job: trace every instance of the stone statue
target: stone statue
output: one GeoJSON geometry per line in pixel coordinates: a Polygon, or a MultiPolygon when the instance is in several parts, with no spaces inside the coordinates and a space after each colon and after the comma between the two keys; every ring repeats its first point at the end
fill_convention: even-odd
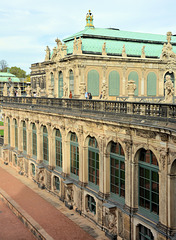
{"type": "Polygon", "coordinates": [[[85,95],[86,89],[85,83],[80,83],[79,88],[80,98],[82,98],[83,99],[85,95]]]}
{"type": "Polygon", "coordinates": [[[82,42],[81,37],[80,37],[77,42],[77,54],[82,54],[82,42]]]}
{"type": "Polygon", "coordinates": [[[12,85],[11,86],[9,89],[10,93],[10,96],[14,96],[14,89],[12,85]]]}
{"type": "Polygon", "coordinates": [[[67,199],[68,203],[72,203],[73,197],[73,192],[72,187],[68,187],[67,185],[66,190],[66,201],[67,199]]]}
{"type": "Polygon", "coordinates": [[[135,81],[133,80],[129,80],[127,85],[128,95],[129,99],[128,97],[128,101],[134,101],[134,94],[136,87],[135,81]]]}
{"type": "Polygon", "coordinates": [[[122,57],[127,57],[125,46],[125,43],[123,46],[122,53],[122,57]]]}
{"type": "Polygon", "coordinates": [[[31,88],[28,84],[28,86],[25,90],[27,94],[26,98],[27,97],[31,97],[31,88]]]}
{"type": "Polygon", "coordinates": [[[143,46],[142,49],[141,54],[141,58],[145,58],[145,46],[143,46]]]}
{"type": "Polygon", "coordinates": [[[8,92],[7,85],[5,82],[3,90],[3,96],[8,96],[8,92]]]}
{"type": "Polygon", "coordinates": [[[20,97],[21,95],[21,90],[20,85],[17,90],[17,96],[20,97]]]}
{"type": "Polygon", "coordinates": [[[102,55],[106,56],[107,55],[106,50],[106,42],[104,42],[102,48],[102,55]]]}
{"type": "Polygon", "coordinates": [[[52,57],[51,55],[51,61],[54,61],[57,55],[57,50],[55,46],[53,49],[52,57]]]}
{"type": "Polygon", "coordinates": [[[164,43],[161,56],[160,55],[160,59],[166,60],[167,59],[174,59],[176,58],[176,54],[172,51],[172,46],[170,42],[171,42],[171,38],[172,34],[171,32],[167,32],[167,43],[168,44],[164,43]]]}
{"type": "Polygon", "coordinates": [[[164,85],[165,91],[165,97],[164,102],[169,103],[173,103],[173,101],[174,89],[173,84],[171,80],[170,75],[166,75],[166,81],[164,85]]]}
{"type": "Polygon", "coordinates": [[[50,59],[50,49],[47,45],[45,52],[46,50],[45,61],[49,61],[50,59]]]}
{"type": "Polygon", "coordinates": [[[77,54],[77,41],[75,36],[73,44],[73,54],[77,54]]]}
{"type": "Polygon", "coordinates": [[[41,97],[41,89],[38,83],[36,85],[36,95],[37,97],[41,97]]]}
{"type": "Polygon", "coordinates": [[[64,81],[63,86],[63,97],[68,97],[68,88],[66,83],[64,81]]]}
{"type": "Polygon", "coordinates": [[[117,233],[117,228],[116,223],[117,219],[115,215],[116,214],[109,213],[108,217],[108,221],[109,225],[108,228],[109,228],[109,232],[114,235],[118,234],[117,233]]]}

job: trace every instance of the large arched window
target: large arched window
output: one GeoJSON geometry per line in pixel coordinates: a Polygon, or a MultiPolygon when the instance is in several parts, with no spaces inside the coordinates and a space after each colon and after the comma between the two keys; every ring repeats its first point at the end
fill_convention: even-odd
{"type": "Polygon", "coordinates": [[[27,138],[26,125],[25,121],[23,121],[23,151],[26,152],[27,152],[27,138]]]}
{"type": "Polygon", "coordinates": [[[120,197],[125,198],[125,158],[123,149],[119,143],[115,143],[113,142],[111,143],[110,160],[110,188],[111,196],[114,197],[120,197]]]}
{"type": "Polygon", "coordinates": [[[32,154],[35,159],[37,156],[37,136],[36,127],[34,123],[32,125],[32,154]]]}
{"type": "Polygon", "coordinates": [[[70,171],[72,176],[77,176],[78,178],[79,174],[79,150],[78,141],[77,137],[75,133],[71,133],[70,140],[70,171]]]}
{"type": "Polygon", "coordinates": [[[48,143],[48,132],[46,126],[43,126],[43,160],[48,163],[49,159],[48,143]]]}
{"type": "Polygon", "coordinates": [[[97,140],[93,137],[91,137],[89,138],[88,151],[88,176],[89,184],[94,187],[99,187],[99,152],[97,140]]]}
{"type": "Polygon", "coordinates": [[[73,72],[71,69],[69,72],[69,92],[70,90],[72,92],[72,96],[74,96],[74,77],[73,72]]]}
{"type": "Polygon", "coordinates": [[[62,169],[62,137],[59,129],[56,129],[55,134],[55,153],[56,169],[57,169],[61,171],[62,169]]]}
{"type": "Polygon", "coordinates": [[[134,71],[130,72],[130,73],[128,77],[128,82],[130,80],[134,80],[136,85],[136,88],[134,94],[136,96],[138,96],[138,73],[134,71]]]}
{"type": "Polygon", "coordinates": [[[59,78],[58,83],[58,97],[61,98],[63,97],[63,73],[60,71],[58,75],[58,80],[59,78]]]}
{"type": "Polygon", "coordinates": [[[8,143],[10,146],[10,120],[11,119],[7,118],[8,122],[8,143]]]}
{"type": "Polygon", "coordinates": [[[156,96],[156,80],[157,82],[156,74],[154,72],[150,72],[147,76],[147,96],[156,96]]]}
{"type": "Polygon", "coordinates": [[[120,86],[120,76],[118,72],[116,71],[111,71],[109,75],[109,96],[119,96],[120,86]]]}
{"type": "Polygon", "coordinates": [[[99,74],[96,70],[92,70],[88,72],[88,76],[87,87],[87,91],[93,95],[91,96],[99,96],[99,74]]]}
{"type": "Polygon", "coordinates": [[[18,129],[17,120],[16,119],[14,120],[15,124],[15,148],[18,149],[18,129]]]}
{"type": "Polygon", "coordinates": [[[153,213],[157,215],[159,214],[159,177],[158,173],[159,169],[157,160],[155,156],[152,151],[143,149],[141,149],[139,156],[139,206],[144,209],[151,213],[153,213]]]}

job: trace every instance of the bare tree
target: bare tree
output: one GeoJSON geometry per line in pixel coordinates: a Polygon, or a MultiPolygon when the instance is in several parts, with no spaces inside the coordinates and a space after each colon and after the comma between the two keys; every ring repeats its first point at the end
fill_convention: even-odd
{"type": "Polygon", "coordinates": [[[0,63],[0,71],[2,71],[3,72],[5,68],[7,68],[8,65],[6,61],[5,60],[1,60],[0,63]]]}

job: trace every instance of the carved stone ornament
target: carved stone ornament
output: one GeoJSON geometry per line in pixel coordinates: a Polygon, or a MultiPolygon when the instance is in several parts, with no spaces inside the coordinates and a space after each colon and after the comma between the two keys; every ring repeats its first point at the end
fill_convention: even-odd
{"type": "Polygon", "coordinates": [[[128,98],[129,96],[128,101],[130,101],[134,100],[134,94],[136,87],[135,81],[133,80],[129,80],[127,86],[126,85],[128,92],[128,98]]]}
{"type": "Polygon", "coordinates": [[[69,186],[70,185],[66,186],[66,196],[65,197],[68,203],[71,204],[73,201],[73,190],[72,186],[73,185],[69,186]]]}
{"type": "Polygon", "coordinates": [[[122,50],[122,57],[126,58],[127,56],[125,46],[125,45],[124,43],[122,50]]]}
{"type": "Polygon", "coordinates": [[[158,151],[159,149],[159,153],[160,157],[159,160],[162,166],[163,171],[165,169],[166,161],[167,152],[165,148],[159,148],[158,151]]]}
{"type": "Polygon", "coordinates": [[[160,135],[161,140],[165,142],[166,141],[168,140],[168,135],[164,133],[160,133],[159,135],[160,135]]]}
{"type": "Polygon", "coordinates": [[[45,187],[44,180],[45,176],[44,172],[44,168],[36,168],[36,181],[37,181],[40,188],[44,188],[45,187]]]}
{"type": "Polygon", "coordinates": [[[143,46],[141,52],[141,58],[145,58],[145,46],[143,46]]]}
{"type": "Polygon", "coordinates": [[[106,48],[106,42],[104,42],[102,48],[102,55],[105,56],[107,55],[106,48]]]}
{"type": "Polygon", "coordinates": [[[101,90],[102,94],[102,99],[106,100],[108,97],[107,95],[108,87],[105,81],[103,81],[102,88],[102,92],[101,90]]]}
{"type": "Polygon", "coordinates": [[[131,140],[125,139],[124,140],[125,146],[125,150],[127,154],[129,160],[130,155],[131,147],[132,149],[132,144],[133,144],[131,140]]]}
{"type": "Polygon", "coordinates": [[[174,143],[176,143],[176,136],[172,136],[172,138],[171,138],[174,143]]]}
{"type": "Polygon", "coordinates": [[[49,61],[50,59],[50,49],[47,45],[46,48],[45,52],[46,50],[45,61],[49,61]]]}
{"type": "Polygon", "coordinates": [[[3,96],[8,96],[8,92],[7,85],[5,82],[3,90],[3,96]]]}
{"type": "Polygon", "coordinates": [[[172,34],[171,32],[167,32],[167,43],[168,44],[164,43],[161,56],[160,55],[160,59],[164,60],[173,59],[171,58],[175,59],[176,58],[176,54],[172,51],[172,46],[170,42],[171,42],[171,38],[172,34]]]}
{"type": "Polygon", "coordinates": [[[151,138],[155,139],[156,135],[156,133],[152,131],[140,130],[136,130],[136,135],[144,138],[151,138]]]}

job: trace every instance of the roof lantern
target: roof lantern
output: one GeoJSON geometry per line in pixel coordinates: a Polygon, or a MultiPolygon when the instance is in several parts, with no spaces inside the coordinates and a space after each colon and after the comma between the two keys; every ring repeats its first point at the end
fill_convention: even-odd
{"type": "Polygon", "coordinates": [[[94,28],[93,21],[93,16],[91,12],[91,11],[90,9],[86,16],[86,24],[85,28],[94,28]]]}

